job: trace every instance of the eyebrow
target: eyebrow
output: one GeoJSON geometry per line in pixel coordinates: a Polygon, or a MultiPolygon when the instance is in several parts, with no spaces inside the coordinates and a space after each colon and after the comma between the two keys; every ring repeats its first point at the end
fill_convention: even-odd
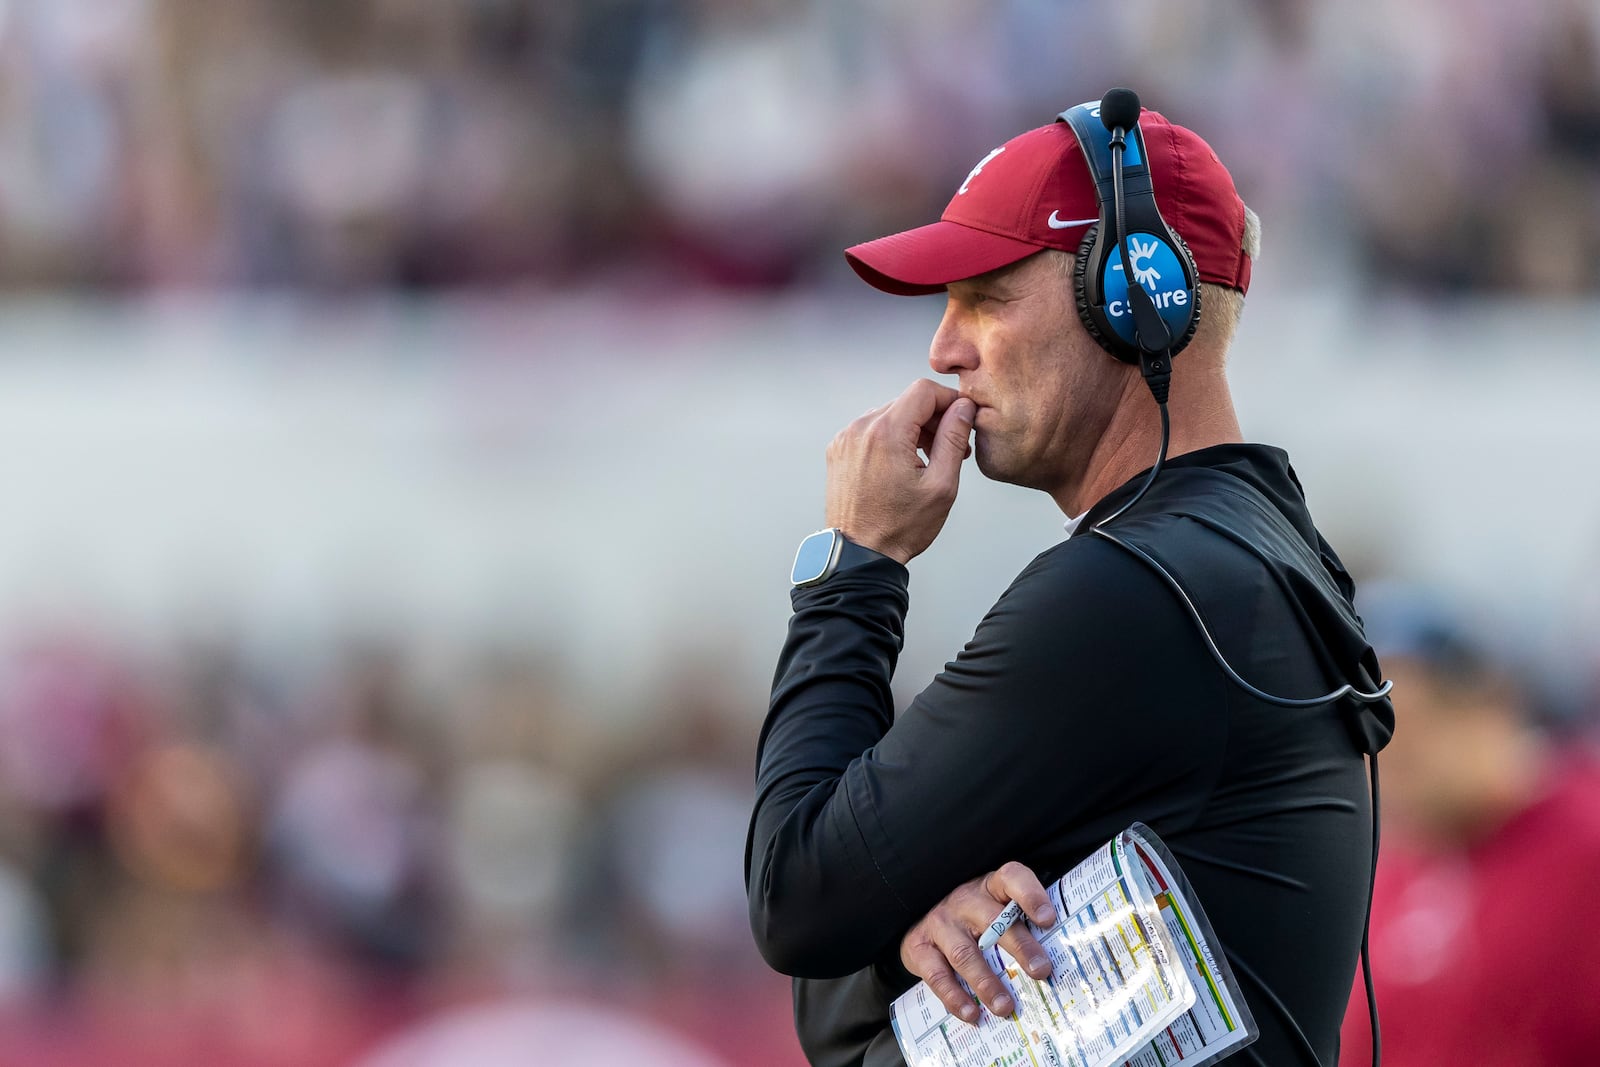
{"type": "Polygon", "coordinates": [[[957,284],[981,287],[1009,287],[1010,277],[1015,264],[1010,264],[991,271],[960,280],[951,284],[957,284]]]}

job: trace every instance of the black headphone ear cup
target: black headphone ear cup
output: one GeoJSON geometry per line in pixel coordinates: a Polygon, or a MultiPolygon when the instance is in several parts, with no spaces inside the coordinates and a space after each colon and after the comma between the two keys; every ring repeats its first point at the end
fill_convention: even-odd
{"type": "Polygon", "coordinates": [[[1088,333],[1106,352],[1123,362],[1137,363],[1137,352],[1123,342],[1110,331],[1109,327],[1102,328],[1102,313],[1090,302],[1087,291],[1087,268],[1091,252],[1098,237],[1099,228],[1097,223],[1089,227],[1081,241],[1074,260],[1073,273],[1074,293],[1079,317],[1088,333]]]}
{"type": "MultiPolygon", "coordinates": [[[[1103,324],[1103,312],[1088,300],[1086,272],[1091,252],[1098,237],[1098,223],[1086,230],[1075,257],[1073,271],[1074,293],[1079,316],[1087,331],[1106,352],[1123,362],[1138,365],[1140,353],[1136,346],[1129,344],[1113,333],[1108,324],[1103,324]]],[[[1172,247],[1182,262],[1187,278],[1193,281],[1191,289],[1192,300],[1188,326],[1183,335],[1175,340],[1169,354],[1175,356],[1193,339],[1200,321],[1202,310],[1202,292],[1199,286],[1197,270],[1191,253],[1181,236],[1168,228],[1172,247]]]]}

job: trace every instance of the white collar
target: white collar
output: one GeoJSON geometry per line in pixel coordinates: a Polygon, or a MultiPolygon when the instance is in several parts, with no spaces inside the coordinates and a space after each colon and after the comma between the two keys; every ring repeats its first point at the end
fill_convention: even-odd
{"type": "Polygon", "coordinates": [[[1079,527],[1088,513],[1087,511],[1066,519],[1064,523],[1064,527],[1066,535],[1066,539],[1070,539],[1077,531],[1079,527]]]}

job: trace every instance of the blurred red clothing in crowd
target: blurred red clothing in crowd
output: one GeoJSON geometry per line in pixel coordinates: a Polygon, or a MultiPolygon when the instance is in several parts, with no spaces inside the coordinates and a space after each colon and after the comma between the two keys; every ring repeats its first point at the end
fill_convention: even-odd
{"type": "MultiPolygon", "coordinates": [[[[1458,851],[1425,850],[1386,840],[1378,871],[1371,923],[1371,949],[1386,1067],[1434,1067],[1439,1064],[1470,1063],[1480,1067],[1591,1067],[1600,1056],[1600,956],[1588,907],[1600,879],[1600,765],[1591,757],[1569,755],[1552,767],[1543,794],[1487,837],[1458,851]]],[[[1341,1063],[1348,1067],[1368,1064],[1370,1045],[1367,1006],[1359,977],[1344,1024],[1341,1063]]]]}

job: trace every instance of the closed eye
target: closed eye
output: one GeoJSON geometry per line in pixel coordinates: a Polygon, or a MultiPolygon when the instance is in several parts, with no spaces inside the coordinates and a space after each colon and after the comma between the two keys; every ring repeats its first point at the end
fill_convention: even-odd
{"type": "Polygon", "coordinates": [[[1009,302],[1008,297],[991,289],[980,289],[964,284],[959,289],[953,286],[949,290],[952,301],[968,309],[996,310],[999,306],[1009,302]]]}

